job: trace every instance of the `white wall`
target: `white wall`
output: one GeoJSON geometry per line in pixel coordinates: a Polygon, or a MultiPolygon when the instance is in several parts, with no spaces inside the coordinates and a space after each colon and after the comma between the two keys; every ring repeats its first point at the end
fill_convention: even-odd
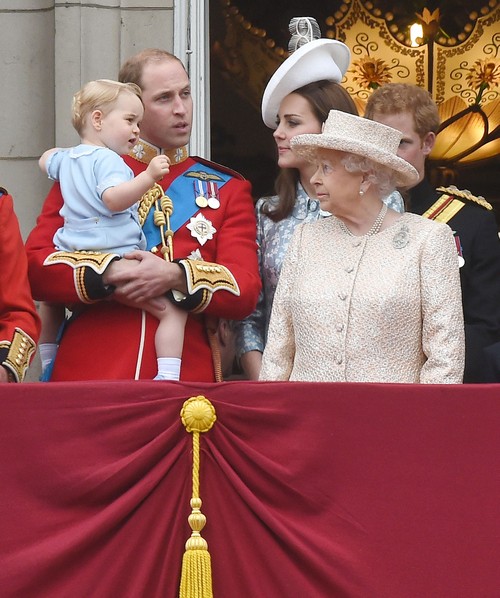
{"type": "Polygon", "coordinates": [[[0,13],[2,28],[0,41],[0,184],[12,194],[24,238],[34,225],[50,183],[39,170],[37,160],[46,148],[56,145],[71,145],[78,140],[70,122],[70,108],[72,95],[88,80],[101,77],[116,78],[121,63],[125,58],[146,47],[161,47],[173,52],[174,0],[68,0],[63,3],[52,0],[0,0],[0,13]]]}

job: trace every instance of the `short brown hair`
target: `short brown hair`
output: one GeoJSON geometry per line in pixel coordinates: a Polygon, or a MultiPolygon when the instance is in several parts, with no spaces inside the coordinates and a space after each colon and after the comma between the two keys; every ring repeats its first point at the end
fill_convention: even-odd
{"type": "Polygon", "coordinates": [[[423,88],[413,84],[403,83],[388,83],[376,89],[368,99],[364,116],[374,121],[375,114],[398,114],[406,112],[410,112],[413,116],[415,130],[422,140],[430,132],[437,133],[440,126],[440,119],[437,106],[429,92],[423,88]]]}
{"type": "Polygon", "coordinates": [[[122,65],[120,69],[118,78],[120,82],[127,83],[134,83],[142,89],[142,76],[144,67],[151,62],[177,61],[184,67],[181,60],[171,53],[165,50],[156,48],[148,48],[150,49],[145,49],[127,59],[122,65]]]}
{"type": "Polygon", "coordinates": [[[120,93],[131,93],[135,95],[142,101],[141,93],[141,89],[133,83],[123,83],[116,81],[103,79],[87,82],[73,97],[72,108],[72,124],[81,137],[88,116],[95,110],[109,111],[114,105],[120,93]]]}

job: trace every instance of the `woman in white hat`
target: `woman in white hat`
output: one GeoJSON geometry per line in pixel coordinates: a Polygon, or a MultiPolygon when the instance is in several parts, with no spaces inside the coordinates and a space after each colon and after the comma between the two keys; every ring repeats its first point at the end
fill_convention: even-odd
{"type": "Polygon", "coordinates": [[[400,214],[386,207],[381,198],[397,186],[409,186],[419,178],[416,169],[396,155],[402,136],[399,131],[364,118],[332,110],[321,134],[299,135],[292,140],[293,151],[315,164],[311,181],[322,208],[334,216],[296,228],[284,263],[274,301],[260,380],[281,380],[414,383],[462,383],[464,363],[464,338],[459,271],[452,231],[448,226],[408,213],[400,214]]]}
{"type": "Polygon", "coordinates": [[[263,286],[255,312],[238,325],[237,340],[237,352],[246,376],[251,379],[258,379],[274,295],[285,253],[294,228],[302,222],[318,220],[322,214],[310,180],[313,170],[312,165],[292,152],[290,142],[292,136],[303,133],[319,133],[331,108],[357,114],[356,105],[340,83],[350,63],[350,52],[346,45],[335,40],[319,39],[310,40],[314,36],[319,37],[319,28],[315,20],[309,17],[293,18],[289,26],[292,37],[289,47],[291,54],[274,73],[265,90],[262,102],[262,116],[266,125],[273,130],[277,148],[280,171],[275,184],[276,195],[259,199],[256,205],[257,227],[257,238],[260,270],[263,286]]]}

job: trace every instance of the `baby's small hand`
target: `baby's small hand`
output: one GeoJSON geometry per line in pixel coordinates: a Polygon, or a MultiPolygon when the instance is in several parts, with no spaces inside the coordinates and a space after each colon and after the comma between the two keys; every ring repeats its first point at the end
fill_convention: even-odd
{"type": "Polygon", "coordinates": [[[153,158],[147,167],[147,171],[154,179],[156,181],[160,180],[164,176],[169,173],[170,160],[167,156],[163,155],[158,155],[153,158]]]}

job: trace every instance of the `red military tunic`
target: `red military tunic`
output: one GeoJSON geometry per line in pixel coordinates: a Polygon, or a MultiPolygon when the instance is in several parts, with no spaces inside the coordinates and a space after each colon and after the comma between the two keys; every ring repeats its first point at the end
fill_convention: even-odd
{"type": "MultiPolygon", "coordinates": [[[[239,175],[220,166],[200,159],[191,157],[182,149],[168,153],[171,160],[170,172],[159,183],[173,203],[172,222],[177,216],[173,238],[174,259],[189,258],[183,262],[188,281],[206,270],[212,278],[221,270],[225,273],[220,282],[216,280],[209,290],[196,284],[183,304],[190,312],[186,326],[180,380],[195,381],[214,381],[220,377],[207,332],[207,323],[218,318],[239,319],[246,317],[254,309],[260,288],[255,241],[255,221],[250,184],[239,175]],[[218,208],[200,208],[195,203],[200,190],[208,195],[208,181],[216,184],[211,187],[218,195],[218,208]]],[[[158,321],[146,312],[125,306],[108,298],[100,276],[74,254],[59,259],[60,251],[54,255],[53,236],[62,223],[59,211],[63,202],[57,183],[49,193],[35,227],[27,241],[30,280],[36,299],[65,304],[72,308],[75,316],[68,324],[62,337],[51,380],[126,379],[152,379],[157,371],[154,337],[158,321]]],[[[143,171],[157,150],[142,141],[135,148],[135,157],[128,156],[124,159],[136,174],[143,171]]],[[[153,205],[149,205],[144,194],[138,211],[143,218],[150,217],[143,226],[149,243],[153,238],[154,252],[160,237],[157,226],[152,225],[153,205]]]]}
{"type": "Polygon", "coordinates": [[[8,370],[12,379],[18,382],[22,381],[30,361],[35,352],[40,330],[40,323],[32,297],[27,274],[27,261],[18,221],[13,209],[13,200],[4,189],[0,188],[0,259],[1,263],[0,276],[0,364],[8,370]]]}

